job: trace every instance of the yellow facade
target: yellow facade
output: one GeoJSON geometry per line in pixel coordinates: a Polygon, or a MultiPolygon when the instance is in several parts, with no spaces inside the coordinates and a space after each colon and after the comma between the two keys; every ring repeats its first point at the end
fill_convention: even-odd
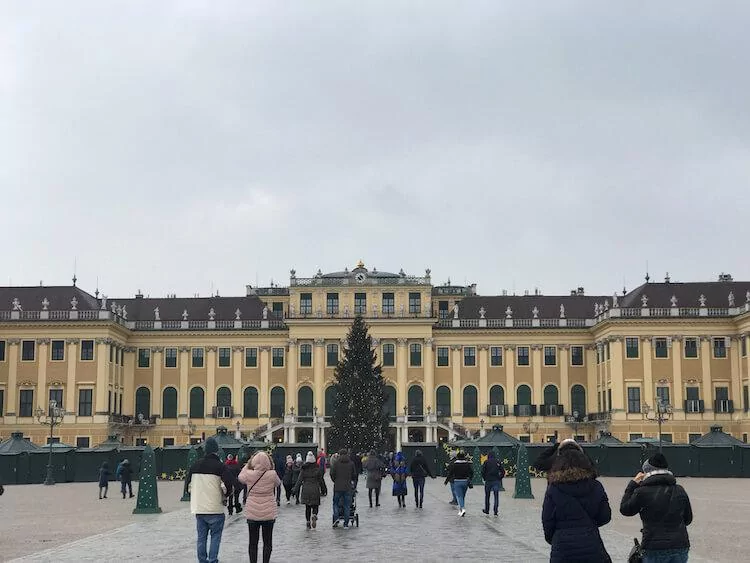
{"type": "Polygon", "coordinates": [[[115,433],[128,442],[142,439],[158,445],[185,443],[213,433],[218,425],[268,439],[313,440],[324,445],[327,412],[326,395],[353,316],[365,316],[391,393],[394,446],[408,440],[430,441],[486,431],[499,423],[512,435],[535,441],[573,435],[592,441],[603,430],[622,440],[656,435],[656,423],[649,420],[659,396],[671,411],[663,427],[666,438],[682,444],[716,424],[742,440],[750,431],[748,412],[750,305],[750,284],[723,281],[700,284],[647,284],[625,295],[610,297],[525,295],[481,297],[473,287],[433,286],[428,270],[423,278],[369,271],[361,263],[354,270],[298,279],[293,271],[288,288],[249,288],[246,297],[101,300],[76,288],[1,288],[0,321],[0,390],[2,394],[1,435],[18,430],[38,444],[46,444],[47,429],[35,421],[33,410],[46,407],[50,397],[61,397],[67,415],[55,435],[64,443],[93,446],[115,433]],[[58,295],[50,307],[29,302],[47,293],[58,295]],[[705,295],[725,294],[726,306],[706,303],[705,295]],[[650,302],[648,296],[672,293],[670,304],[650,302]],[[677,308],[677,299],[692,299],[693,292],[700,292],[697,303],[677,308]]]}

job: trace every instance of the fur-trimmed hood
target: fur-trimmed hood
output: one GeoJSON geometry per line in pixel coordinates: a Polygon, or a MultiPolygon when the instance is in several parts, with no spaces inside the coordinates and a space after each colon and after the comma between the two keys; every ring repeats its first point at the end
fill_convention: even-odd
{"type": "Polygon", "coordinates": [[[596,478],[596,473],[590,469],[574,467],[556,471],[552,471],[548,473],[548,483],[551,484],[574,483],[596,478]]]}

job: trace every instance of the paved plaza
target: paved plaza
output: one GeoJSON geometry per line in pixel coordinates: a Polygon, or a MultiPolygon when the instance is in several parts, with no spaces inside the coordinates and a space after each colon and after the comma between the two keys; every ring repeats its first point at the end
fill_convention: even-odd
{"type": "MultiPolygon", "coordinates": [[[[476,487],[469,493],[466,518],[456,518],[455,511],[447,502],[450,495],[440,479],[427,482],[424,510],[418,511],[412,506],[399,510],[394,499],[386,494],[380,509],[369,509],[365,494],[359,497],[360,528],[347,530],[330,528],[330,496],[324,499],[318,530],[305,530],[304,507],[282,505],[275,529],[272,561],[329,561],[333,557],[354,560],[385,561],[389,559],[429,561],[478,560],[540,562],[548,560],[549,549],[543,538],[540,520],[545,480],[532,480],[535,500],[516,500],[512,498],[513,479],[506,479],[506,492],[501,494],[501,516],[497,518],[481,514],[482,486],[476,487]]],[[[159,482],[159,496],[162,515],[133,515],[134,500],[122,500],[114,483],[110,489],[110,499],[98,501],[96,483],[10,486],[0,500],[1,552],[4,561],[172,561],[194,561],[195,526],[187,503],[180,503],[181,483],[159,482]]],[[[750,530],[750,498],[740,493],[747,490],[748,482],[735,479],[680,479],[691,496],[696,519],[689,529],[692,543],[691,561],[746,562],[739,549],[748,542],[737,536],[750,530]]],[[[616,478],[602,478],[613,507],[613,521],[601,530],[604,541],[614,561],[625,561],[634,536],[639,536],[640,519],[619,516],[619,500],[628,480],[616,478]]],[[[247,527],[242,517],[232,516],[226,523],[220,555],[222,561],[247,561],[247,527]]]]}

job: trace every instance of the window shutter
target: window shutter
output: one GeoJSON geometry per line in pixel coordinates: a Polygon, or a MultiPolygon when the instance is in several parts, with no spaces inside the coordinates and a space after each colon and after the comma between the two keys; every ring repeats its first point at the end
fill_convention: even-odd
{"type": "Polygon", "coordinates": [[[698,401],[699,405],[699,412],[702,413],[704,412],[705,408],[705,402],[704,400],[700,400],[698,401]]]}
{"type": "Polygon", "coordinates": [[[728,412],[730,413],[734,413],[734,409],[733,400],[729,400],[727,401],[728,407],[728,412]]]}
{"type": "Polygon", "coordinates": [[[515,404],[513,410],[514,416],[518,416],[519,408],[519,406],[515,404]]]}

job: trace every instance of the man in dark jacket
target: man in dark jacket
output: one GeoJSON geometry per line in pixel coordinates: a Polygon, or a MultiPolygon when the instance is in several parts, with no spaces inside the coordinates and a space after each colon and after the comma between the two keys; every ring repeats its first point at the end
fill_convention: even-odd
{"type": "MultiPolygon", "coordinates": [[[[282,483],[285,474],[286,468],[284,457],[279,451],[275,452],[273,457],[274,465],[275,470],[278,476],[282,483]]],[[[282,485],[280,484],[276,489],[276,500],[277,506],[280,506],[280,502],[282,485]]]]}
{"type": "Polygon", "coordinates": [[[610,560],[600,536],[598,528],[611,521],[611,510],[605,490],[598,480],[592,463],[585,454],[574,448],[557,455],[548,473],[548,485],[543,503],[542,520],[545,539],[551,546],[550,563],[600,563],[610,560]]]}
{"type": "Polygon", "coordinates": [[[485,489],[485,507],[483,511],[484,514],[489,514],[490,493],[494,494],[494,515],[498,517],[500,483],[505,474],[502,464],[496,459],[493,453],[489,453],[487,459],[482,466],[482,477],[484,481],[485,489]]]}
{"type": "Polygon", "coordinates": [[[343,527],[348,529],[352,496],[352,484],[357,478],[355,465],[351,460],[345,448],[339,452],[339,457],[337,462],[331,466],[330,473],[331,480],[333,481],[333,528],[338,527],[341,514],[339,510],[339,503],[343,503],[343,527]]]}
{"type": "Polygon", "coordinates": [[[424,495],[424,489],[426,477],[429,476],[434,479],[435,476],[426,461],[421,450],[416,450],[414,459],[410,462],[409,471],[413,480],[416,508],[422,508],[424,495]]]}
{"type": "Polygon", "coordinates": [[[674,476],[668,469],[668,464],[664,455],[658,453],[644,462],[642,469],[627,486],[620,505],[620,511],[625,517],[640,514],[643,526],[642,531],[642,547],[644,551],[644,562],[655,561],[672,561],[680,563],[688,561],[689,543],[687,527],[692,521],[693,516],[689,498],[683,487],[677,484],[674,476]]]}
{"type": "Polygon", "coordinates": [[[122,498],[126,499],[126,488],[130,498],[134,497],[132,490],[132,470],[128,459],[124,459],[119,465],[116,471],[116,476],[121,483],[121,488],[122,498]]]}
{"type": "Polygon", "coordinates": [[[208,438],[204,444],[205,456],[199,459],[191,466],[186,479],[188,490],[190,491],[191,513],[195,515],[197,526],[197,558],[200,563],[214,563],[218,561],[218,554],[225,520],[224,509],[224,500],[227,494],[231,492],[233,485],[233,478],[228,467],[222,463],[218,456],[219,446],[214,438],[208,438]],[[207,544],[209,531],[211,535],[211,544],[207,554],[207,544]]]}

